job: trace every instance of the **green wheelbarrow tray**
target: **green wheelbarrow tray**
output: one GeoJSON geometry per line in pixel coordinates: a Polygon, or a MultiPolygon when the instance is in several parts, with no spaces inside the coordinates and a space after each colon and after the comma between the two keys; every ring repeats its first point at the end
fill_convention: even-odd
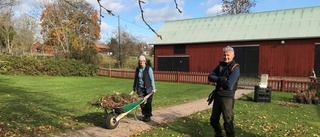
{"type": "Polygon", "coordinates": [[[119,114],[127,112],[135,108],[139,105],[141,104],[142,100],[136,102],[123,106],[124,107],[120,107],[114,108],[115,113],[119,115],[119,114]]]}
{"type": "MultiPolygon", "coordinates": [[[[136,102],[120,107],[114,108],[113,107],[112,112],[108,113],[108,111],[106,108],[105,111],[107,115],[106,118],[106,128],[108,129],[112,129],[116,128],[120,120],[121,119],[132,111],[132,110],[137,109],[137,107],[141,104],[146,102],[149,97],[154,93],[152,92],[140,100],[136,102]]],[[[137,120],[136,111],[134,111],[134,116],[135,120],[137,120]]]]}

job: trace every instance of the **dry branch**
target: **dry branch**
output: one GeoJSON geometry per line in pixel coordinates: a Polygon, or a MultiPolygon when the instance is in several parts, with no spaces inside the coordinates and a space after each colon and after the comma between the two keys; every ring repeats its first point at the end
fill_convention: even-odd
{"type": "Polygon", "coordinates": [[[150,30],[154,32],[157,36],[158,37],[162,40],[162,36],[155,32],[155,30],[145,21],[144,16],[144,12],[142,8],[141,3],[145,4],[144,3],[146,2],[139,0],[137,1],[139,1],[139,5],[142,19],[147,26],[148,26],[150,30]]]}
{"type": "Polygon", "coordinates": [[[103,95],[95,101],[90,104],[93,106],[95,106],[105,108],[114,108],[121,107],[127,105],[131,103],[133,103],[139,100],[139,97],[137,96],[121,93],[112,93],[114,94],[103,95]]]}

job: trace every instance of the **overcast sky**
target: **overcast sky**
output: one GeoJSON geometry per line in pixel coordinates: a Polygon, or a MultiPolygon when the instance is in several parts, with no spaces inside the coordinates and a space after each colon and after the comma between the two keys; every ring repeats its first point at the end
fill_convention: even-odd
{"type": "MultiPolygon", "coordinates": [[[[182,11],[182,13],[179,13],[175,6],[174,0],[142,0],[146,3],[142,5],[144,11],[144,15],[145,19],[153,29],[157,31],[164,21],[173,20],[192,18],[196,18],[214,16],[221,11],[221,0],[176,0],[179,7],[182,11]]],[[[151,38],[155,36],[155,35],[142,20],[140,11],[138,3],[138,0],[101,0],[101,4],[106,8],[112,10],[115,16],[108,15],[103,9],[102,15],[103,13],[104,18],[102,18],[101,30],[102,42],[106,42],[112,34],[110,33],[118,28],[118,15],[120,18],[120,23],[121,27],[125,28],[140,39],[148,43],[151,38]]],[[[252,8],[252,12],[260,12],[285,9],[306,7],[315,6],[320,6],[320,0],[256,0],[256,6],[252,8]]],[[[44,0],[21,0],[22,4],[16,9],[22,12],[29,12],[32,10],[31,5],[35,2],[44,0]]],[[[96,7],[97,10],[99,10],[97,0],[85,0],[96,7]]]]}

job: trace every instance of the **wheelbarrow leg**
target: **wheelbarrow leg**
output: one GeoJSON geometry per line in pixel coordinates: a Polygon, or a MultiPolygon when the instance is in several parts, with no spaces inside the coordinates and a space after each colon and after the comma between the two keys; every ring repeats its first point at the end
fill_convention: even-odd
{"type": "Polygon", "coordinates": [[[135,118],[133,119],[138,120],[137,117],[136,112],[138,111],[138,107],[136,107],[134,113],[133,111],[134,117],[135,118]]]}

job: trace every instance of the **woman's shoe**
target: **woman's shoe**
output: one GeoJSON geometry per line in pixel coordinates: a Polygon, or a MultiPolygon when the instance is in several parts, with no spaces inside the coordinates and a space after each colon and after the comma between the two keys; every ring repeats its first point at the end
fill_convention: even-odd
{"type": "Polygon", "coordinates": [[[151,120],[150,116],[146,115],[142,118],[142,121],[147,122],[151,121],[151,120]]]}

